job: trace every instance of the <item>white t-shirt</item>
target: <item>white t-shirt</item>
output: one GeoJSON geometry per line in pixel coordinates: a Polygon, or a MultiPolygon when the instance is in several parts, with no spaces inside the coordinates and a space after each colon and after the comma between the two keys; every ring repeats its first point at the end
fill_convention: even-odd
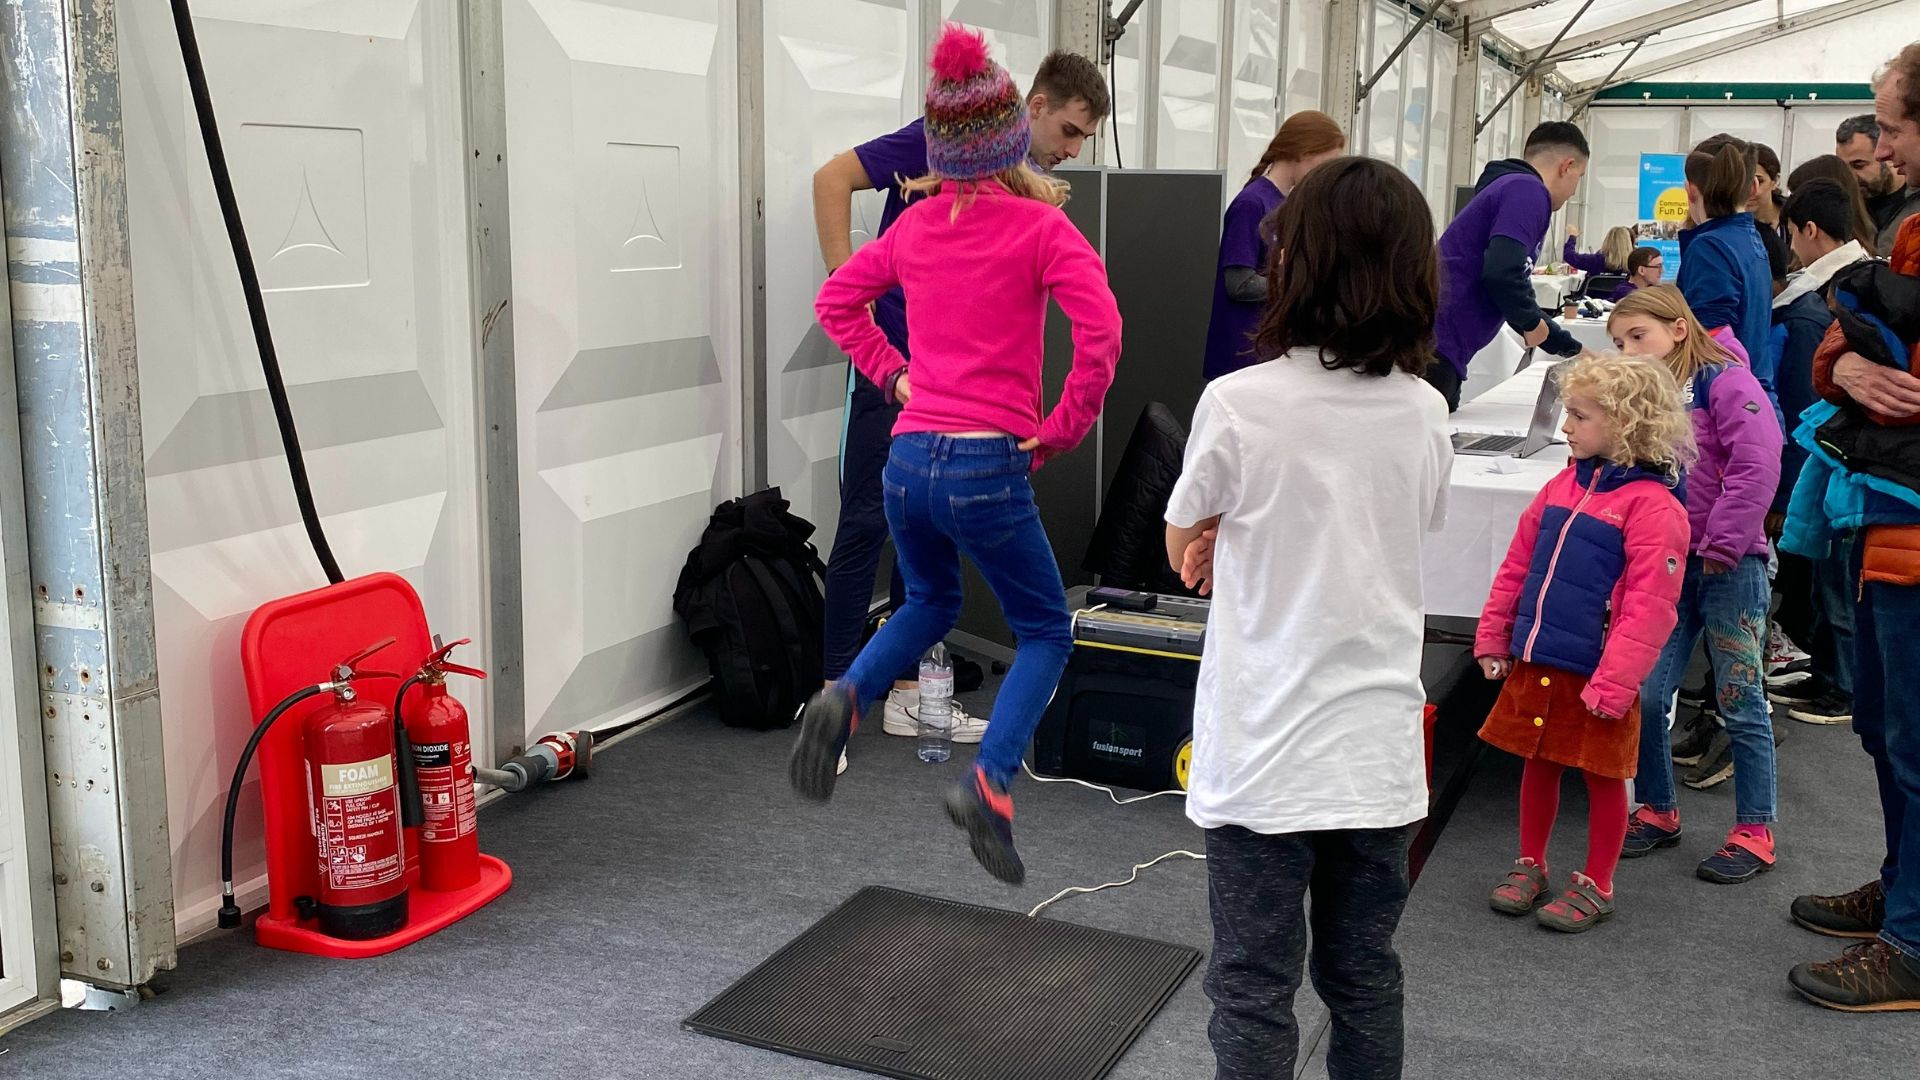
{"type": "Polygon", "coordinates": [[[1396,827],[1427,814],[1420,669],[1424,636],[1422,533],[1443,526],[1452,457],[1445,402],[1428,384],[1412,375],[1375,376],[1323,369],[1316,350],[1299,350],[1211,382],[1196,409],[1182,475],[1171,497],[1166,521],[1182,528],[1222,514],[1214,555],[1212,605],[1196,696],[1187,816],[1204,828],[1238,825],[1259,833],[1396,827]]]}

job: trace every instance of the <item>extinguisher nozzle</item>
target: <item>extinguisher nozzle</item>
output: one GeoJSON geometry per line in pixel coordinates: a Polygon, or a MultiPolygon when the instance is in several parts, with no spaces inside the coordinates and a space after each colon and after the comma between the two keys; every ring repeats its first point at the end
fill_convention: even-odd
{"type": "Polygon", "coordinates": [[[218,912],[218,928],[223,929],[238,929],[242,923],[242,913],[231,892],[223,894],[223,902],[218,912]]]}

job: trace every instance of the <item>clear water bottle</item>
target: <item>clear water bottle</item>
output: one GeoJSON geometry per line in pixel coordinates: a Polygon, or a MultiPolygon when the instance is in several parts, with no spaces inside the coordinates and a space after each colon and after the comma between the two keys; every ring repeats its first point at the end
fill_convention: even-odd
{"type": "Polygon", "coordinates": [[[917,722],[917,753],[920,761],[934,763],[949,761],[952,751],[952,703],[954,680],[952,665],[944,643],[937,643],[920,662],[919,672],[920,688],[917,722]]]}

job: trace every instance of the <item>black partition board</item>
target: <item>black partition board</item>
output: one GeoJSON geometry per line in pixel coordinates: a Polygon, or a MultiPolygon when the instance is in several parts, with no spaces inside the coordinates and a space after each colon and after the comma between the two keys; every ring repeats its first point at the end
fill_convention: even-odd
{"type": "MultiPolygon", "coordinates": [[[[1098,493],[1097,452],[1100,430],[1097,426],[1077,450],[1050,461],[1032,477],[1035,497],[1066,586],[1091,583],[1093,578],[1080,567],[1095,522],[1098,493]]],[[[1059,169],[1054,175],[1070,184],[1071,196],[1064,210],[1096,250],[1103,250],[1105,187],[1109,175],[1098,169],[1059,169]]],[[[970,635],[1011,648],[1014,642],[997,602],[979,572],[969,564],[964,571],[965,598],[958,628],[970,635]]],[[[1049,410],[1059,399],[1072,361],[1071,325],[1057,305],[1050,305],[1045,334],[1044,403],[1049,410]]]]}
{"type": "Polygon", "coordinates": [[[1106,258],[1109,279],[1124,321],[1122,358],[1104,409],[1102,492],[1111,482],[1137,417],[1149,402],[1160,401],[1187,427],[1204,385],[1204,349],[1211,310],[1224,205],[1224,180],[1221,172],[1118,171],[1107,177],[1106,258]]]}

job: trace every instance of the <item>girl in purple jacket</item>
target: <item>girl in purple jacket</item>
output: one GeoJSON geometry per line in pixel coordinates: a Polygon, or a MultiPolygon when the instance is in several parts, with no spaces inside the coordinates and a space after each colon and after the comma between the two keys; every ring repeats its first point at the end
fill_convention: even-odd
{"type": "Polygon", "coordinates": [[[1734,778],[1736,821],[1724,845],[1697,866],[1698,877],[1717,883],[1740,883],[1772,868],[1775,862],[1776,782],[1774,744],[1763,679],[1769,604],[1765,519],[1778,483],[1783,438],[1769,397],[1754,373],[1703,331],[1679,288],[1658,284],[1635,292],[1618,303],[1608,323],[1616,345],[1628,353],[1664,361],[1678,382],[1690,409],[1700,459],[1685,477],[1691,540],[1677,627],[1647,681],[1636,793],[1642,804],[1632,820],[1621,855],[1634,858],[1678,843],[1681,833],[1673,782],[1668,713],[1675,692],[1703,632],[1714,677],[1716,710],[1724,723],[1685,782],[1701,790],[1734,778]]]}

